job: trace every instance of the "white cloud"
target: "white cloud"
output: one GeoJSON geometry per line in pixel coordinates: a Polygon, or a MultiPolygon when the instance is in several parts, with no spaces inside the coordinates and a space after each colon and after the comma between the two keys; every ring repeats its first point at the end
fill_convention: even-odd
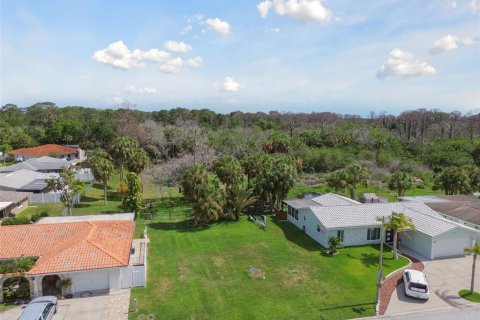
{"type": "Polygon", "coordinates": [[[196,56],[198,57],[192,58],[186,61],[185,65],[191,68],[197,68],[203,65],[203,60],[200,56],[196,56]]]}
{"type": "Polygon", "coordinates": [[[155,62],[162,62],[167,60],[171,57],[169,53],[162,50],[155,49],[151,49],[143,52],[138,49],[136,49],[133,54],[138,53],[141,59],[149,60],[155,62]]]}
{"type": "Polygon", "coordinates": [[[205,21],[208,26],[208,29],[222,35],[228,35],[230,32],[230,25],[229,23],[218,18],[213,18],[215,19],[208,19],[205,21]]]}
{"type": "Polygon", "coordinates": [[[471,0],[470,3],[470,9],[473,14],[475,14],[478,10],[478,4],[477,0],[471,0]]]}
{"type": "Polygon", "coordinates": [[[451,8],[455,9],[457,8],[457,4],[455,0],[450,0],[449,3],[449,4],[451,7],[451,8]]]}
{"type": "Polygon", "coordinates": [[[160,67],[160,70],[165,73],[177,73],[181,71],[184,64],[184,61],[179,57],[170,60],[160,67]]]}
{"type": "Polygon", "coordinates": [[[473,45],[477,43],[476,40],[473,39],[469,37],[466,37],[466,39],[465,37],[463,41],[462,39],[462,44],[466,46],[468,46],[473,45]]]}
{"type": "Polygon", "coordinates": [[[425,62],[418,59],[412,54],[408,52],[403,51],[397,48],[390,52],[389,56],[386,62],[377,73],[377,78],[383,79],[387,77],[392,76],[403,78],[417,77],[420,76],[435,75],[436,73],[435,68],[425,62]]]}
{"type": "Polygon", "coordinates": [[[324,0],[267,0],[258,4],[257,8],[262,18],[266,18],[270,10],[274,9],[276,14],[280,16],[287,16],[303,22],[307,21],[328,22],[331,17],[331,11],[323,4],[324,0]]]}
{"type": "Polygon", "coordinates": [[[276,28],[271,28],[266,30],[267,33],[278,33],[280,32],[280,28],[278,27],[274,27],[276,28]]]}
{"type": "Polygon", "coordinates": [[[186,53],[191,51],[192,49],[193,48],[189,45],[183,42],[178,42],[170,40],[166,42],[165,42],[164,46],[166,50],[167,50],[174,53],[186,53]]]}
{"type": "Polygon", "coordinates": [[[244,85],[238,82],[232,77],[225,77],[223,83],[219,85],[218,83],[213,83],[213,87],[218,90],[221,90],[227,92],[237,92],[245,87],[244,85]]]}
{"type": "Polygon", "coordinates": [[[438,54],[458,49],[458,47],[462,45],[467,46],[475,44],[476,42],[475,40],[469,37],[464,38],[463,40],[455,36],[453,36],[449,34],[447,34],[447,35],[435,41],[432,48],[428,51],[432,54],[438,54]]]}
{"type": "Polygon", "coordinates": [[[189,33],[193,29],[191,25],[187,25],[185,28],[180,31],[181,36],[182,35],[185,35],[189,33]]]}
{"type": "Polygon", "coordinates": [[[128,93],[135,94],[156,94],[157,90],[154,88],[149,87],[137,88],[136,86],[132,85],[127,85],[124,87],[124,91],[128,93]]]}
{"type": "Polygon", "coordinates": [[[437,54],[457,49],[458,47],[457,43],[460,39],[449,34],[435,41],[432,48],[428,51],[432,54],[437,54]]]}
{"type": "Polygon", "coordinates": [[[141,51],[139,48],[132,51],[121,41],[117,41],[108,45],[108,47],[97,51],[93,54],[92,59],[98,62],[109,65],[115,68],[126,70],[139,66],[144,66],[141,60],[148,60],[156,62],[161,62],[166,60],[170,57],[167,52],[156,49],[151,49],[147,51],[141,51]]]}

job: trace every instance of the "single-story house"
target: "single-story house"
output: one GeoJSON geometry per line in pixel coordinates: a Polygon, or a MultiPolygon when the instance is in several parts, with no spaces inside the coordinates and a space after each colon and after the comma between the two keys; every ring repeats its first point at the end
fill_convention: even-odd
{"type": "Polygon", "coordinates": [[[85,152],[76,145],[72,146],[65,146],[54,144],[47,144],[39,146],[27,148],[21,148],[10,151],[9,154],[13,155],[16,161],[24,161],[33,158],[37,158],[45,156],[53,156],[53,155],[62,159],[71,160],[77,159],[84,160],[85,158],[85,152]]]}
{"type": "Polygon", "coordinates": [[[0,191],[0,218],[2,218],[17,214],[18,213],[28,207],[29,201],[28,203],[30,192],[0,191]]]}
{"type": "Polygon", "coordinates": [[[36,193],[46,191],[48,188],[48,180],[58,178],[59,174],[57,173],[43,173],[25,169],[22,169],[14,172],[4,173],[0,173],[0,191],[28,191],[36,193]]]}
{"type": "MultiPolygon", "coordinates": [[[[147,236],[145,232],[145,239],[133,240],[135,225],[133,221],[125,220],[95,220],[88,218],[84,220],[63,222],[62,220],[52,223],[6,226],[0,226],[0,260],[9,260],[24,257],[39,257],[34,266],[23,276],[29,281],[31,298],[46,295],[62,295],[61,280],[70,279],[71,283],[69,290],[71,294],[76,295],[91,291],[109,291],[138,286],[144,286],[146,282],[146,252],[147,236]]],[[[0,275],[0,293],[4,282],[10,275],[0,275]]]]}
{"type": "Polygon", "coordinates": [[[412,196],[399,198],[403,201],[411,201],[422,202],[439,213],[444,217],[455,222],[480,230],[480,199],[472,196],[462,195],[442,195],[440,196],[412,196]]]}
{"type": "Polygon", "coordinates": [[[0,167],[0,173],[13,172],[24,169],[34,171],[46,173],[56,172],[57,173],[61,172],[62,170],[70,167],[69,161],[62,159],[55,158],[48,156],[44,156],[37,158],[31,158],[22,162],[19,162],[10,166],[0,167]]]}
{"type": "MultiPolygon", "coordinates": [[[[429,259],[434,259],[446,257],[463,255],[463,248],[474,245],[479,235],[479,231],[459,224],[446,219],[423,203],[417,202],[407,202],[363,204],[357,203],[347,204],[352,200],[336,195],[329,194],[318,197],[324,199],[312,199],[312,203],[304,203],[297,200],[283,202],[288,205],[288,220],[299,228],[324,247],[328,247],[328,238],[332,236],[339,237],[344,246],[352,246],[374,244],[380,243],[380,230],[381,224],[376,217],[389,216],[393,211],[403,213],[412,220],[417,230],[410,230],[400,236],[401,247],[406,247],[429,259]],[[314,205],[317,201],[322,203],[314,205]]],[[[394,240],[391,231],[385,231],[385,242],[390,243],[394,240]]]]}

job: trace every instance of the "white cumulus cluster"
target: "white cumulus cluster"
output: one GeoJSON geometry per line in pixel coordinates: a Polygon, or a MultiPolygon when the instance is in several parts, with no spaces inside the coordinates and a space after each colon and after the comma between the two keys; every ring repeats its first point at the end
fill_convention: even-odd
{"type": "Polygon", "coordinates": [[[228,22],[224,21],[219,18],[211,18],[204,20],[207,25],[209,30],[210,30],[222,35],[226,35],[230,34],[230,25],[228,22]]]}
{"type": "Polygon", "coordinates": [[[135,94],[156,94],[157,92],[156,88],[147,87],[139,88],[133,85],[127,85],[124,87],[124,91],[128,93],[135,94]]]}
{"type": "Polygon", "coordinates": [[[186,53],[191,51],[192,49],[193,48],[189,45],[183,42],[178,42],[170,40],[166,42],[165,41],[164,48],[167,50],[174,53],[186,53]]]}
{"type": "Polygon", "coordinates": [[[226,76],[221,84],[215,83],[213,83],[213,87],[217,90],[219,90],[227,92],[238,92],[239,90],[244,88],[245,86],[237,81],[232,77],[226,76]]]}
{"type": "Polygon", "coordinates": [[[324,22],[328,22],[331,18],[331,11],[324,4],[324,0],[265,0],[257,5],[257,8],[262,18],[266,18],[269,12],[273,9],[277,15],[290,17],[303,22],[309,21],[324,22]]]}
{"type": "Polygon", "coordinates": [[[436,71],[435,68],[425,62],[418,59],[412,54],[397,48],[390,52],[389,56],[386,63],[382,65],[380,69],[377,73],[377,77],[381,79],[391,76],[394,76],[402,78],[418,77],[419,76],[435,75],[436,71]]]}
{"type": "Polygon", "coordinates": [[[467,37],[463,39],[458,38],[458,37],[448,34],[443,37],[435,41],[432,48],[428,51],[432,54],[438,54],[450,51],[456,50],[461,45],[467,46],[475,44],[476,42],[475,40],[469,37],[467,37]]]}
{"type": "Polygon", "coordinates": [[[156,62],[161,62],[167,60],[171,55],[167,52],[156,49],[151,49],[147,51],[143,51],[139,49],[134,49],[132,52],[121,40],[108,45],[108,47],[94,52],[92,59],[98,62],[109,65],[115,68],[127,70],[137,66],[143,66],[143,60],[148,60],[156,62]]]}
{"type": "MultiPolygon", "coordinates": [[[[134,67],[141,67],[145,66],[144,61],[149,61],[161,64],[159,70],[166,73],[177,73],[185,69],[191,69],[200,67],[204,64],[202,58],[198,56],[185,60],[180,57],[172,58],[169,52],[153,48],[145,51],[138,49],[130,50],[121,40],[108,45],[108,47],[97,51],[93,54],[92,59],[100,63],[106,64],[118,69],[129,70],[134,67]]],[[[191,51],[192,47],[186,43],[169,40],[164,43],[165,49],[173,53],[186,53],[191,51]]],[[[135,93],[153,93],[146,90],[143,92],[138,91],[135,93]]]]}

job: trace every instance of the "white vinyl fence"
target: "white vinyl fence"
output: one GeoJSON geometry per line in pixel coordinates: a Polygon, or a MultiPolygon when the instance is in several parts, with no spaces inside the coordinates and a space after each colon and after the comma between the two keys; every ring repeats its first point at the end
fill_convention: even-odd
{"type": "MultiPolygon", "coordinates": [[[[58,193],[37,193],[35,194],[31,194],[29,197],[29,204],[47,204],[62,203],[61,199],[61,195],[58,193]]],[[[80,203],[80,195],[77,194],[74,199],[74,204],[76,204],[80,203]]]]}
{"type": "Polygon", "coordinates": [[[94,177],[92,172],[91,171],[83,172],[77,171],[75,174],[75,178],[79,179],[82,182],[90,182],[94,181],[94,177]]]}

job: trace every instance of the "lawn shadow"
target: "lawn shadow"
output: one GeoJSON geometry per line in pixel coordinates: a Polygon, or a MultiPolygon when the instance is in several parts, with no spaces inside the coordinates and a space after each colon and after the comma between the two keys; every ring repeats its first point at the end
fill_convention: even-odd
{"type": "Polygon", "coordinates": [[[193,232],[206,230],[210,228],[210,226],[208,225],[200,225],[196,227],[192,226],[188,224],[189,220],[182,220],[180,221],[173,221],[169,222],[159,221],[148,224],[148,227],[157,230],[161,230],[182,232],[193,232]]]}
{"type": "Polygon", "coordinates": [[[325,308],[321,308],[320,310],[321,318],[324,318],[323,312],[326,311],[330,311],[342,309],[349,308],[355,313],[361,315],[365,313],[369,309],[374,308],[375,304],[374,300],[373,302],[367,303],[353,304],[347,305],[343,305],[325,308]]]}
{"type": "MultiPolygon", "coordinates": [[[[287,221],[277,221],[274,216],[270,216],[270,222],[275,224],[281,229],[284,234],[285,238],[289,241],[309,251],[322,251],[323,247],[294,225],[287,221]]],[[[267,229],[268,231],[268,224],[267,229]]]]}
{"type": "Polygon", "coordinates": [[[81,196],[81,202],[95,202],[100,200],[101,199],[97,198],[86,196],[81,196]]]}

